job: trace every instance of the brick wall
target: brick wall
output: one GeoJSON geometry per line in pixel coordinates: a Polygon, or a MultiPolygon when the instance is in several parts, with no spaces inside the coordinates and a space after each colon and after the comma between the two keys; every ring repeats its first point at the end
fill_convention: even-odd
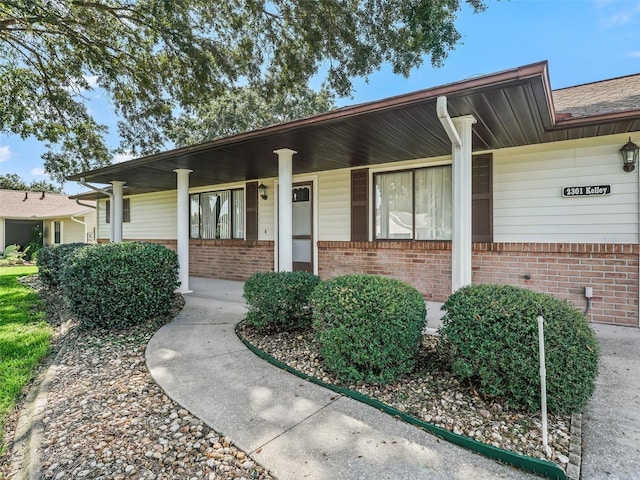
{"type": "Polygon", "coordinates": [[[274,242],[269,241],[219,240],[191,240],[190,241],[190,276],[246,281],[253,273],[260,271],[272,271],[274,264],[274,242]]]}
{"type": "MultiPolygon", "coordinates": [[[[583,311],[587,305],[583,295],[585,285],[594,288],[589,321],[638,326],[638,245],[629,244],[477,243],[473,247],[473,283],[506,283],[525,287],[567,299],[583,311]]],[[[447,242],[385,242],[318,242],[320,277],[326,278],[349,273],[362,273],[388,275],[413,284],[429,301],[444,301],[451,291],[451,244],[447,242]]]]}
{"type": "MultiPolygon", "coordinates": [[[[218,240],[190,239],[189,264],[190,276],[231,280],[245,281],[254,273],[258,271],[272,271],[274,263],[274,241],[218,240]]],[[[177,252],[177,240],[138,240],[161,244],[177,252]]],[[[108,239],[99,239],[98,243],[108,243],[108,239]]],[[[137,241],[132,238],[125,241],[137,241]]]]}
{"type": "Polygon", "coordinates": [[[324,279],[349,273],[372,274],[390,276],[414,285],[428,301],[444,301],[451,290],[451,246],[449,242],[378,241],[380,242],[318,242],[318,252],[319,276],[324,279]]]}

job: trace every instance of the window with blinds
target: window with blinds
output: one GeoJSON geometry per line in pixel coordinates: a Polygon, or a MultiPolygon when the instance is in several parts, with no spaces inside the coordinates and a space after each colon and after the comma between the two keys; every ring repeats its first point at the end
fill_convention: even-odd
{"type": "Polygon", "coordinates": [[[245,202],[243,189],[236,189],[190,194],[190,238],[201,239],[243,239],[245,235],[245,202]]]}

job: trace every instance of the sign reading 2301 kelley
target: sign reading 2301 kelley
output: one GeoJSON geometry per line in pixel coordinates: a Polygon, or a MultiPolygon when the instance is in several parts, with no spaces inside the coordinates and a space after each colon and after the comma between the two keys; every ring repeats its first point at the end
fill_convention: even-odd
{"type": "Polygon", "coordinates": [[[607,195],[611,194],[611,185],[599,185],[597,186],[589,186],[563,187],[562,192],[563,197],[590,196],[607,195]]]}

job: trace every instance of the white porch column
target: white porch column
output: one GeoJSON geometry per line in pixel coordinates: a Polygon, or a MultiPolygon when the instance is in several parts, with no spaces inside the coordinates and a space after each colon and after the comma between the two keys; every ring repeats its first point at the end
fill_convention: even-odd
{"type": "Polygon", "coordinates": [[[468,115],[451,119],[460,139],[460,145],[453,144],[452,153],[453,206],[452,237],[452,293],[461,287],[472,283],[472,125],[477,122],[473,116],[468,115]]]}
{"type": "Polygon", "coordinates": [[[189,187],[189,174],[193,171],[188,169],[177,169],[173,171],[177,174],[177,252],[179,263],[179,277],[180,285],[178,291],[183,294],[192,292],[189,287],[189,195],[188,191],[189,187]]]}
{"type": "Polygon", "coordinates": [[[126,182],[120,181],[111,181],[113,194],[112,201],[111,221],[112,223],[112,242],[122,242],[123,238],[123,187],[126,182]]]}
{"type": "Polygon", "coordinates": [[[278,271],[285,271],[289,272],[293,270],[293,257],[292,253],[293,243],[292,194],[292,157],[298,152],[286,148],[273,151],[278,155],[278,250],[278,271]]]}

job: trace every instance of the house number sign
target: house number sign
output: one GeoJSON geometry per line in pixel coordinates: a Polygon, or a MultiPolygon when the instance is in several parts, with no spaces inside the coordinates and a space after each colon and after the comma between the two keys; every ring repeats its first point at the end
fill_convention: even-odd
{"type": "Polygon", "coordinates": [[[563,187],[562,194],[563,197],[590,196],[596,196],[607,195],[611,194],[611,185],[599,185],[595,186],[577,186],[563,187]]]}

